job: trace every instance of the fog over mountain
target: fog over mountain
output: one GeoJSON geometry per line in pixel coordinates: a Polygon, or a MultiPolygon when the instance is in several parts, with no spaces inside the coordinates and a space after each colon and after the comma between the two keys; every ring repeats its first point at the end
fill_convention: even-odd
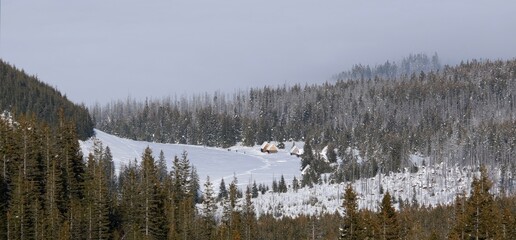
{"type": "Polygon", "coordinates": [[[475,58],[508,59],[516,57],[516,34],[514,30],[516,2],[499,0],[491,1],[347,1],[339,0],[313,1],[303,0],[265,1],[207,0],[183,1],[156,0],[152,1],[118,0],[110,1],[93,0],[87,1],[69,1],[3,0],[1,4],[0,57],[61,90],[73,101],[89,104],[123,98],[129,95],[136,97],[178,95],[220,90],[226,92],[244,88],[297,83],[317,83],[331,80],[332,75],[351,68],[355,63],[375,65],[390,60],[397,60],[411,53],[438,53],[443,64],[454,64],[462,60],[475,58]]]}

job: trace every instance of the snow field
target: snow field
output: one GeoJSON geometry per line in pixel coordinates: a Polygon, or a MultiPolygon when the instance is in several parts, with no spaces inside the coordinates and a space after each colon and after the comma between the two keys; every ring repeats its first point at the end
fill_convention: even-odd
{"type": "MultiPolygon", "coordinates": [[[[258,145],[254,147],[247,147],[239,145],[226,149],[190,145],[154,143],[124,139],[96,130],[96,137],[106,146],[110,147],[117,172],[124,166],[135,160],[139,161],[144,149],[149,146],[157,160],[160,150],[164,152],[169,170],[173,163],[174,156],[180,157],[183,151],[187,151],[190,162],[196,167],[201,180],[200,185],[203,186],[206,176],[210,176],[216,193],[223,177],[227,185],[233,180],[233,176],[237,177],[239,187],[245,192],[245,186],[250,186],[253,182],[271,185],[273,179],[279,181],[282,174],[289,188],[288,193],[274,193],[270,191],[252,200],[257,216],[265,214],[272,214],[278,218],[287,216],[294,217],[302,214],[307,215],[326,213],[342,212],[342,196],[346,187],[347,183],[335,184],[326,183],[315,185],[311,188],[306,187],[294,192],[290,187],[293,177],[301,178],[300,165],[300,158],[288,154],[293,142],[285,142],[286,147],[275,154],[261,153],[258,145]]],[[[358,207],[377,210],[383,196],[381,189],[384,193],[389,192],[395,202],[395,207],[399,208],[399,200],[410,204],[414,199],[419,205],[432,206],[440,204],[452,204],[457,194],[469,194],[473,177],[479,175],[478,168],[464,167],[447,167],[444,163],[429,167],[421,166],[424,158],[420,156],[414,155],[409,158],[420,167],[418,172],[412,174],[406,170],[400,173],[380,174],[372,178],[362,179],[352,182],[352,186],[358,195],[358,207]]],[[[500,179],[500,169],[491,169],[489,174],[494,184],[492,190],[496,195],[499,191],[496,186],[500,179]]],[[[93,140],[81,142],[81,147],[85,157],[93,149],[93,140]]],[[[217,214],[219,218],[222,214],[222,205],[218,203],[217,214]]],[[[245,198],[240,198],[238,202],[241,207],[244,203],[245,198]]],[[[296,142],[295,145],[302,149],[304,143],[296,142]]]]}
{"type": "MultiPolygon", "coordinates": [[[[163,151],[167,161],[168,170],[172,169],[174,156],[180,157],[184,150],[187,152],[190,163],[196,167],[200,180],[201,188],[208,175],[215,188],[217,192],[222,177],[227,185],[232,181],[235,175],[238,181],[238,186],[245,186],[254,182],[271,185],[273,179],[279,180],[283,174],[285,180],[291,183],[294,176],[300,176],[300,158],[290,155],[289,152],[292,142],[285,142],[286,149],[279,149],[278,153],[270,154],[260,152],[259,146],[247,147],[239,145],[226,149],[210,147],[176,144],[167,144],[137,141],[117,137],[95,129],[96,138],[102,142],[104,147],[109,146],[112,154],[115,165],[115,170],[118,174],[122,166],[127,165],[135,160],[140,161],[144,150],[148,145],[153,151],[153,155],[157,161],[161,149],[163,151]]],[[[93,139],[80,142],[81,148],[85,158],[93,149],[93,139]]],[[[298,142],[295,145],[302,148],[303,144],[298,142]]]]}
{"type": "MultiPolygon", "coordinates": [[[[474,176],[479,177],[478,168],[461,167],[443,168],[441,164],[433,167],[421,167],[417,173],[411,173],[407,171],[400,173],[382,174],[371,178],[354,181],[352,185],[358,196],[358,204],[360,209],[378,210],[381,201],[384,195],[380,193],[380,186],[382,186],[384,193],[389,192],[395,202],[394,206],[399,210],[399,200],[409,204],[414,200],[420,205],[431,206],[453,204],[457,194],[463,194],[469,195],[474,176]]],[[[323,213],[333,213],[337,211],[342,214],[342,199],[347,183],[339,184],[324,184],[316,185],[312,188],[304,187],[295,192],[291,189],[286,193],[276,193],[268,192],[252,200],[258,216],[264,214],[272,214],[277,218],[286,216],[293,217],[300,215],[317,215],[323,213]]],[[[494,183],[491,193],[498,194],[497,186],[499,169],[493,169],[490,173],[491,179],[494,183]]]]}

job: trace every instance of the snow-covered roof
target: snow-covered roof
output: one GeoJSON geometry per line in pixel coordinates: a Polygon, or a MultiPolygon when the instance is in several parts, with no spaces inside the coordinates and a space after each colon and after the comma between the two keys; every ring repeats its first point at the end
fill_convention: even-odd
{"type": "Polygon", "coordinates": [[[278,149],[276,146],[277,145],[272,144],[270,144],[268,145],[266,150],[269,151],[276,151],[277,153],[278,149]]]}
{"type": "Polygon", "coordinates": [[[291,154],[299,154],[300,152],[299,148],[297,146],[293,146],[290,151],[291,154]]]}

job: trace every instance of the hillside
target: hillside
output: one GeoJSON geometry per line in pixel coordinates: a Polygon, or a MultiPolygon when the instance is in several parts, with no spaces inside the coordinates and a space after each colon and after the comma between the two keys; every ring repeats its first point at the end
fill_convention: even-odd
{"type": "Polygon", "coordinates": [[[475,166],[483,164],[499,167],[507,174],[516,174],[514,159],[516,152],[516,60],[502,61],[479,61],[473,60],[454,66],[445,66],[434,72],[396,76],[392,78],[352,79],[318,85],[252,89],[231,95],[218,93],[187,98],[166,98],[139,102],[132,100],[113,102],[104,106],[94,106],[90,110],[96,121],[97,128],[108,133],[132,139],[155,142],[228,147],[240,142],[249,147],[267,141],[308,141],[318,151],[327,146],[334,150],[343,161],[336,177],[338,181],[351,180],[361,177],[373,177],[380,171],[384,173],[401,171],[405,168],[418,168],[410,159],[411,155],[425,156],[426,161],[418,165],[475,166]],[[351,149],[358,154],[349,154],[351,149]]]}
{"type": "Polygon", "coordinates": [[[69,100],[56,89],[38,80],[35,76],[31,76],[23,71],[0,60],[0,111],[7,110],[14,114],[22,114],[30,116],[34,115],[38,119],[47,123],[55,129],[59,123],[59,112],[62,108],[65,119],[72,119],[76,126],[78,135],[82,140],[92,136],[94,124],[85,106],[76,104],[69,100]]]}
{"type": "MultiPolygon", "coordinates": [[[[446,79],[431,73],[410,80],[393,80],[393,86],[379,80],[340,82],[335,85],[312,86],[290,96],[306,95],[306,105],[322,88],[336,95],[321,96],[315,106],[326,106],[336,100],[331,97],[342,94],[342,86],[354,87],[353,97],[376,82],[390,88],[376,94],[370,92],[358,98],[360,105],[353,114],[345,114],[346,103],[333,107],[334,112],[327,116],[317,107],[305,110],[307,125],[301,124],[289,134],[307,133],[296,141],[282,138],[274,144],[286,146],[274,154],[261,153],[255,140],[233,144],[235,134],[261,134],[260,130],[246,124],[253,124],[252,112],[242,108],[239,115],[213,117],[206,109],[223,109],[223,105],[185,109],[196,118],[182,118],[187,127],[181,141],[200,140],[195,145],[155,143],[158,141],[137,141],[121,138],[97,130],[97,137],[81,142],[77,137],[75,124],[66,120],[61,113],[55,131],[34,116],[4,112],[0,116],[0,153],[3,169],[0,175],[0,238],[13,239],[242,239],[331,239],[356,233],[355,239],[458,239],[462,236],[484,239],[516,239],[516,199],[514,195],[514,118],[512,109],[515,62],[485,62],[466,64],[449,71],[463,71],[467,79],[481,78],[479,86],[469,83],[459,83],[459,77],[446,79]],[[289,155],[288,150],[294,144],[304,152],[300,158],[289,155]],[[432,86],[418,92],[419,102],[410,93],[413,86],[432,86]],[[465,108],[471,115],[460,117],[463,101],[468,101],[465,108]],[[434,109],[434,115],[420,114],[425,108],[434,109]],[[394,116],[384,127],[381,116],[394,116]],[[355,116],[365,112],[364,119],[355,124],[355,116]],[[232,125],[242,121],[242,133],[232,125]],[[384,97],[383,105],[373,102],[384,97]],[[453,93],[441,95],[445,89],[453,93]],[[225,148],[215,147],[219,142],[225,148]]],[[[146,121],[154,118],[152,103],[145,103],[143,118],[126,116],[149,129],[159,126],[163,133],[172,133],[165,127],[173,119],[172,115],[161,115],[163,121],[153,125],[146,121]]],[[[274,127],[266,125],[262,129],[273,138],[285,123],[274,127]]],[[[257,119],[260,125],[270,117],[269,108],[264,108],[257,119]]],[[[270,101],[270,110],[278,104],[288,108],[288,101],[270,101]]]]}
{"type": "MultiPolygon", "coordinates": [[[[385,192],[390,192],[397,204],[418,204],[426,206],[449,205],[453,203],[457,195],[462,193],[469,194],[474,176],[478,177],[479,173],[477,167],[465,167],[438,165],[423,167],[413,174],[406,169],[402,173],[381,174],[371,177],[344,183],[336,183],[327,179],[311,187],[293,188],[292,183],[294,177],[300,180],[302,172],[299,170],[300,158],[290,156],[287,150],[280,150],[276,155],[259,152],[259,146],[247,147],[238,145],[227,149],[178,144],[165,144],[130,140],[121,138],[96,130],[96,138],[81,142],[82,152],[86,154],[94,153],[95,141],[99,141],[110,148],[116,172],[119,173],[123,166],[134,164],[134,160],[140,161],[143,149],[149,147],[154,150],[154,157],[158,159],[160,150],[165,154],[168,171],[172,170],[174,156],[179,156],[186,150],[191,164],[196,167],[201,182],[205,182],[207,175],[216,186],[223,177],[226,183],[231,182],[235,176],[238,180],[238,185],[241,190],[255,183],[271,186],[274,179],[279,182],[280,176],[284,176],[289,189],[285,193],[269,191],[253,199],[257,216],[271,214],[278,216],[297,217],[304,214],[310,215],[324,213],[330,214],[341,210],[343,192],[347,183],[351,183],[358,194],[358,206],[362,209],[376,210],[385,192]]],[[[494,182],[492,193],[497,195],[501,193],[502,181],[501,169],[493,168],[488,171],[489,177],[494,182]]],[[[222,215],[222,206],[220,206],[218,215],[222,215]]],[[[302,142],[295,145],[302,147],[302,142]]],[[[245,199],[240,199],[241,206],[245,199]]]]}
{"type": "MultiPolygon", "coordinates": [[[[178,144],[164,144],[124,139],[96,130],[96,138],[81,142],[82,152],[99,155],[99,142],[112,149],[108,154],[113,160],[116,171],[120,175],[119,182],[123,184],[127,182],[131,173],[142,171],[149,151],[139,154],[144,148],[151,147],[155,159],[161,158],[157,152],[162,151],[167,156],[165,163],[172,179],[176,179],[181,168],[171,155],[180,155],[187,150],[189,161],[197,171],[192,177],[192,181],[207,182],[198,190],[203,199],[194,206],[202,217],[210,216],[214,218],[219,230],[223,233],[229,219],[248,219],[241,223],[246,227],[255,227],[256,221],[265,228],[281,223],[286,230],[293,231],[298,224],[304,225],[309,218],[309,227],[327,235],[335,234],[337,226],[342,228],[342,219],[349,215],[343,203],[346,203],[346,189],[349,183],[356,193],[356,210],[359,214],[380,219],[384,200],[388,193],[392,200],[390,204],[398,217],[399,224],[407,229],[399,233],[411,239],[421,239],[421,236],[427,236],[437,229],[441,231],[436,235],[444,238],[456,231],[455,226],[460,226],[459,230],[467,228],[454,220],[460,218],[460,204],[476,204],[468,199],[476,198],[475,185],[479,184],[479,179],[485,179],[483,194],[487,194],[482,207],[491,206],[496,199],[495,212],[506,208],[504,213],[489,219],[482,220],[482,224],[498,221],[512,214],[515,201],[510,192],[503,187],[514,184],[513,176],[504,176],[501,168],[490,168],[447,166],[442,163],[430,166],[420,166],[417,172],[410,172],[408,168],[399,173],[377,174],[376,176],[338,184],[325,176],[321,182],[312,186],[299,187],[293,177],[300,179],[302,173],[298,168],[300,159],[289,155],[288,151],[282,150],[275,154],[261,153],[258,146],[248,147],[237,145],[228,149],[178,144]],[[222,179],[229,184],[229,194],[224,197],[222,188],[214,189],[222,179]],[[277,191],[273,186],[279,182],[285,175],[286,189],[277,191]],[[262,188],[262,182],[267,185],[266,189],[262,188]],[[210,180],[202,176],[211,176],[210,180]],[[499,204],[503,201],[506,206],[499,204]],[[256,220],[249,220],[249,216],[256,220]],[[220,196],[213,199],[209,197],[220,196]]],[[[412,161],[420,163],[428,159],[424,157],[411,155],[412,161]]],[[[274,232],[274,236],[291,236],[289,232],[274,232]]],[[[495,227],[503,227],[513,223],[502,222],[495,227]]],[[[268,235],[257,232],[255,236],[268,235]]],[[[159,170],[161,160],[156,161],[159,170]]],[[[295,145],[302,148],[302,142],[295,145]]],[[[364,217],[362,224],[368,220],[364,217]]]]}
{"type": "MultiPolygon", "coordinates": [[[[179,144],[166,144],[131,140],[117,137],[95,129],[95,139],[101,141],[103,145],[110,148],[117,174],[123,167],[128,165],[141,158],[142,152],[147,146],[154,150],[155,159],[158,159],[160,151],[163,151],[165,157],[168,170],[172,170],[174,156],[180,156],[185,150],[191,163],[195,166],[202,182],[209,176],[214,183],[219,183],[223,177],[226,182],[230,182],[235,175],[240,180],[239,185],[246,186],[254,181],[270,185],[275,177],[277,180],[282,175],[290,182],[295,175],[299,177],[300,173],[299,165],[300,159],[294,156],[290,156],[288,150],[281,150],[276,154],[269,154],[260,152],[259,146],[247,147],[238,145],[227,149],[179,144]]],[[[87,141],[81,141],[82,152],[86,155],[91,152],[93,152],[95,140],[91,139],[87,141]]]]}

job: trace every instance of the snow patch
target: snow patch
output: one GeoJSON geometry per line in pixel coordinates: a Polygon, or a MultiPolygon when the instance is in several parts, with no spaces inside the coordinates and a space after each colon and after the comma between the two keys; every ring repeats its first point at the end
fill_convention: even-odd
{"type": "MultiPolygon", "coordinates": [[[[162,149],[167,160],[167,165],[170,171],[173,164],[173,156],[181,156],[183,151],[187,151],[189,160],[196,168],[201,179],[201,186],[207,176],[211,176],[209,177],[216,187],[223,177],[226,183],[232,182],[234,174],[238,179],[239,185],[243,186],[253,182],[262,183],[271,185],[274,177],[277,178],[283,174],[286,181],[291,181],[294,176],[300,176],[300,159],[295,156],[291,156],[289,150],[282,149],[278,149],[278,153],[270,154],[260,152],[260,145],[249,147],[244,146],[240,143],[227,149],[190,145],[154,143],[120,138],[95,129],[96,138],[102,142],[104,147],[109,146],[112,154],[116,172],[119,173],[122,166],[127,165],[135,160],[140,161],[144,149],[148,146],[152,149],[155,159],[158,158],[160,150],[162,149]]],[[[93,150],[93,139],[85,141],[80,141],[82,151],[85,157],[93,150]]],[[[285,146],[291,146],[293,142],[285,142],[285,146]]],[[[296,146],[303,145],[296,142],[296,146]]]]}

